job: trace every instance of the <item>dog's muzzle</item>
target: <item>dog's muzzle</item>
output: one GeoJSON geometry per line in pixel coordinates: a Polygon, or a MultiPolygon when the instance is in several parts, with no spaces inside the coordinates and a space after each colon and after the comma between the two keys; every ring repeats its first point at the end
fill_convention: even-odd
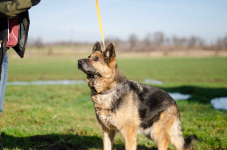
{"type": "Polygon", "coordinates": [[[79,59],[78,62],[78,69],[82,71],[87,74],[92,75],[99,75],[100,77],[100,75],[89,62],[89,60],[87,59],[79,59]]]}

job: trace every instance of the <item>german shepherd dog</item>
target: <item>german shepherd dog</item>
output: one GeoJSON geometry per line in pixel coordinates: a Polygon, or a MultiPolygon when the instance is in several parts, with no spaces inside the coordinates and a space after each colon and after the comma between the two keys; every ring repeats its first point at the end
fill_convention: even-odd
{"type": "Polygon", "coordinates": [[[184,140],[178,106],[172,97],[166,92],[156,87],[138,83],[134,81],[131,81],[126,78],[118,67],[116,59],[115,48],[114,44],[109,44],[105,51],[102,52],[100,43],[97,41],[93,48],[92,53],[87,59],[82,59],[78,60],[78,68],[87,74],[87,81],[92,93],[91,95],[97,119],[101,125],[103,132],[103,138],[104,150],[111,150],[116,130],[123,136],[125,143],[125,150],[136,150],[137,144],[136,145],[137,133],[143,133],[146,137],[155,141],[159,150],[167,150],[170,142],[175,146],[177,150],[181,150],[189,148],[192,141],[197,136],[193,135],[184,140]]]}

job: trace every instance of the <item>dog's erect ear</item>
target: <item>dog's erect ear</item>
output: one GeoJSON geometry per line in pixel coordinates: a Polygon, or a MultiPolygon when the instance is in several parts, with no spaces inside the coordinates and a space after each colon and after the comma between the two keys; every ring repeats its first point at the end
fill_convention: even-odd
{"type": "Polygon", "coordinates": [[[110,43],[106,49],[104,53],[105,57],[107,57],[109,59],[116,57],[115,50],[115,45],[112,43],[110,43]]]}
{"type": "Polygon", "coordinates": [[[97,41],[93,47],[92,52],[93,53],[96,51],[98,51],[102,52],[101,48],[101,44],[98,42],[97,41]]]}

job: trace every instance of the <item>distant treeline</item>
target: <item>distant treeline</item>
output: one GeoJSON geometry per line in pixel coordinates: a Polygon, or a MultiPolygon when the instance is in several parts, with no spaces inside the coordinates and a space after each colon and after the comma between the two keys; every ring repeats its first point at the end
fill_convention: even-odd
{"type": "MultiPolygon", "coordinates": [[[[118,38],[106,38],[105,40],[105,44],[107,45],[112,42],[114,43],[119,50],[126,51],[147,51],[164,50],[162,51],[169,50],[190,50],[194,49],[213,50],[227,50],[227,35],[221,38],[216,39],[212,44],[211,44],[207,42],[203,39],[197,36],[185,37],[180,37],[176,36],[168,37],[162,32],[156,32],[152,34],[147,34],[145,38],[143,40],[139,40],[139,39],[136,34],[131,34],[128,39],[129,40],[122,40],[118,38]]],[[[67,41],[63,41],[47,43],[44,44],[41,38],[32,39],[31,37],[28,42],[29,47],[30,46],[40,47],[53,46],[66,46],[87,45],[93,45],[94,43],[83,42],[67,41]]]]}

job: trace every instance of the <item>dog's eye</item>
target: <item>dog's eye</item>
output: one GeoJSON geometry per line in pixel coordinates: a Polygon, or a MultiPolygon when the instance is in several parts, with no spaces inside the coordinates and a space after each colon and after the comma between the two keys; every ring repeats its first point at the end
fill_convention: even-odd
{"type": "Polygon", "coordinates": [[[99,59],[96,55],[96,57],[94,57],[94,61],[99,61],[99,59]]]}
{"type": "Polygon", "coordinates": [[[91,56],[88,56],[89,59],[91,56]]]}

